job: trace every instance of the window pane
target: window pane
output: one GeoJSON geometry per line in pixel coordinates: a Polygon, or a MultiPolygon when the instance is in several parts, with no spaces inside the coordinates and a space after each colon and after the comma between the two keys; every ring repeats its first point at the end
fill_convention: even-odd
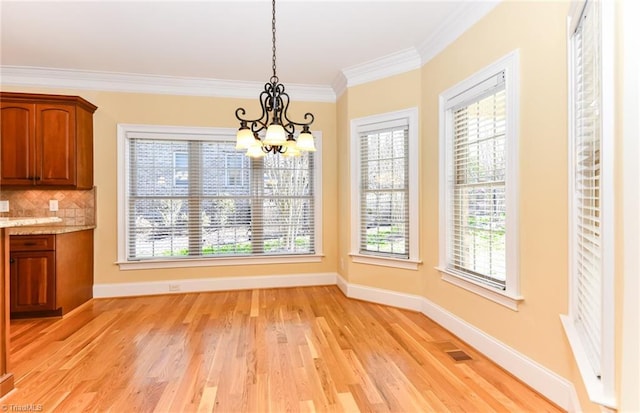
{"type": "Polygon", "coordinates": [[[299,157],[291,158],[277,156],[263,158],[264,166],[264,183],[263,187],[264,195],[262,202],[264,226],[264,253],[313,253],[312,239],[314,224],[314,211],[312,191],[312,176],[310,172],[310,165],[312,165],[312,154],[306,153],[299,157]]]}
{"type": "Polygon", "coordinates": [[[400,258],[408,258],[409,254],[408,169],[408,131],[406,127],[397,128],[362,134],[360,138],[361,156],[361,216],[360,253],[394,256],[400,258]]]}
{"type": "Polygon", "coordinates": [[[265,254],[309,254],[315,251],[314,241],[315,215],[313,185],[313,154],[306,154],[297,158],[285,158],[279,155],[271,155],[261,160],[253,160],[236,151],[233,135],[227,140],[192,141],[176,136],[174,140],[159,140],[129,137],[128,194],[128,258],[132,260],[174,257],[187,258],[192,257],[265,254]]]}
{"type": "Polygon", "coordinates": [[[455,270],[477,279],[487,281],[494,285],[504,287],[506,283],[506,198],[505,188],[506,166],[506,128],[505,91],[503,86],[492,94],[480,98],[453,112],[453,188],[450,207],[451,211],[450,261],[448,265],[455,270]]]}
{"type": "Polygon", "coordinates": [[[601,73],[600,34],[600,12],[597,2],[588,2],[577,28],[571,40],[574,58],[573,62],[574,96],[574,138],[572,150],[574,159],[573,168],[573,248],[574,295],[576,326],[582,338],[595,374],[599,376],[601,372],[602,330],[602,307],[603,261],[601,229],[601,111],[602,106],[600,77],[601,73]]]}
{"type": "Polygon", "coordinates": [[[129,258],[141,258],[160,257],[183,256],[188,254],[188,244],[186,224],[187,218],[187,199],[181,199],[143,198],[143,199],[130,199],[130,220],[129,224],[131,244],[130,245],[129,258]]]}

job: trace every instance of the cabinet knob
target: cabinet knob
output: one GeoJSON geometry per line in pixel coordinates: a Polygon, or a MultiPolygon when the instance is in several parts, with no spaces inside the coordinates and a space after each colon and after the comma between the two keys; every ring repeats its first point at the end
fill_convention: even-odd
{"type": "Polygon", "coordinates": [[[12,264],[15,263],[15,259],[11,258],[10,259],[9,261],[11,265],[12,264]]]}

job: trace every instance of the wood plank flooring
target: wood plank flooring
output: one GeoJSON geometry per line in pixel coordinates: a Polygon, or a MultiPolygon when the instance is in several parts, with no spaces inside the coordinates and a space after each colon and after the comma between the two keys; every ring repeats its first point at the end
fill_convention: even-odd
{"type": "Polygon", "coordinates": [[[11,370],[15,373],[17,389],[1,401],[0,405],[34,405],[46,412],[110,411],[115,412],[325,412],[558,412],[558,408],[421,314],[346,298],[336,286],[237,291],[94,300],[62,319],[16,320],[11,321],[11,370]]]}

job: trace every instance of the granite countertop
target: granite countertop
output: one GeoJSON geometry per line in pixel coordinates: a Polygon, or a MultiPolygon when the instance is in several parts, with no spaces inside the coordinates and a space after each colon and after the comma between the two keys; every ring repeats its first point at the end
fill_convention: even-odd
{"type": "Polygon", "coordinates": [[[42,224],[50,224],[63,221],[57,217],[0,217],[0,228],[7,228],[16,227],[37,225],[42,224]]]}
{"type": "Polygon", "coordinates": [[[8,230],[9,235],[44,235],[61,234],[79,231],[95,229],[96,227],[95,225],[73,226],[59,226],[44,225],[30,226],[24,225],[26,226],[15,227],[8,230]]]}

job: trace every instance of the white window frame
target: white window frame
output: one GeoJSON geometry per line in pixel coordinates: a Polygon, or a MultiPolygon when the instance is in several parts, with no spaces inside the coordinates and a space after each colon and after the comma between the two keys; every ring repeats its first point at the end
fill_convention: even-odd
{"type": "Polygon", "coordinates": [[[418,138],[419,134],[418,125],[418,108],[412,108],[393,112],[353,119],[350,126],[351,140],[350,154],[351,170],[351,248],[350,255],[352,262],[373,265],[413,270],[417,270],[420,263],[419,254],[419,209],[418,186],[419,171],[418,164],[418,138]],[[384,124],[406,119],[408,123],[408,140],[409,148],[408,152],[409,210],[409,253],[407,259],[365,254],[360,253],[361,249],[361,165],[360,136],[359,129],[371,125],[379,125],[384,129],[384,124]]]}
{"type": "Polygon", "coordinates": [[[440,145],[439,168],[440,173],[439,192],[439,266],[435,268],[441,272],[443,280],[495,302],[517,312],[519,302],[524,299],[520,294],[519,259],[519,173],[518,169],[519,113],[519,51],[515,50],[440,94],[439,99],[439,131],[440,145]],[[453,159],[452,151],[453,131],[451,126],[452,114],[448,102],[502,72],[505,72],[505,85],[507,112],[506,131],[507,135],[506,174],[505,190],[506,194],[506,288],[502,290],[460,275],[447,269],[448,258],[450,253],[449,214],[453,212],[449,210],[451,194],[450,178],[453,159]]]}
{"type": "Polygon", "coordinates": [[[640,394],[637,390],[640,382],[640,314],[640,276],[640,253],[640,215],[640,180],[632,178],[640,176],[640,105],[640,57],[637,52],[640,48],[640,27],[637,23],[637,17],[640,13],[640,4],[635,0],[624,0],[619,3],[623,9],[622,18],[623,55],[625,59],[623,66],[623,134],[624,153],[622,157],[623,171],[623,212],[622,217],[624,224],[623,277],[624,290],[623,294],[622,319],[623,331],[621,339],[621,365],[618,408],[621,411],[640,411],[640,394]]]}
{"type": "Polygon", "coordinates": [[[135,134],[162,139],[175,139],[175,136],[182,136],[191,140],[209,140],[213,137],[234,137],[238,130],[229,128],[194,127],[133,124],[117,124],[117,228],[118,257],[116,262],[122,270],[132,270],[162,268],[171,268],[260,264],[319,263],[323,259],[322,227],[322,132],[313,130],[317,150],[314,154],[314,163],[313,188],[315,197],[314,204],[315,223],[314,234],[315,252],[311,254],[263,256],[223,257],[209,257],[185,259],[153,259],[138,261],[131,261],[127,259],[128,241],[127,193],[129,154],[129,134],[135,134]]]}
{"type": "Polygon", "coordinates": [[[567,19],[568,78],[569,98],[568,106],[569,122],[569,246],[569,314],[560,316],[562,323],[587,392],[591,401],[609,408],[617,408],[615,377],[615,246],[614,227],[615,223],[614,186],[614,156],[615,152],[614,139],[615,135],[614,102],[615,22],[614,2],[606,1],[596,2],[600,4],[601,46],[601,140],[600,187],[602,260],[601,264],[603,281],[602,286],[600,379],[594,371],[581,335],[576,326],[576,304],[577,284],[574,260],[576,248],[574,181],[574,149],[575,141],[574,116],[575,96],[573,67],[572,38],[587,1],[580,1],[573,4],[567,19]]]}

